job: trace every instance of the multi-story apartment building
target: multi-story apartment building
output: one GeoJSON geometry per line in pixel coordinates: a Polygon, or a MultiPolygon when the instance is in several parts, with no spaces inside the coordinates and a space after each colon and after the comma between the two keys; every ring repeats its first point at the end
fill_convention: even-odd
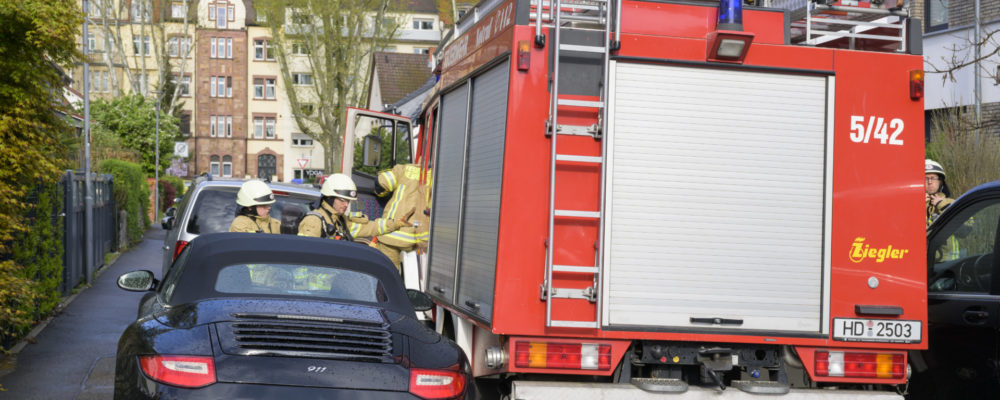
{"type": "MultiPolygon", "coordinates": [[[[922,16],[924,24],[923,44],[926,74],[925,81],[925,105],[928,120],[926,126],[930,129],[936,111],[958,108],[960,113],[970,115],[974,112],[976,87],[975,64],[954,70],[951,77],[932,71],[951,68],[960,63],[974,60],[975,24],[975,0],[912,0],[913,13],[922,16]]],[[[982,127],[991,132],[1000,132],[1000,57],[997,53],[1000,34],[1000,2],[993,0],[980,0],[980,25],[983,39],[991,35],[992,39],[979,48],[983,58],[980,63],[979,89],[982,127]]]]}
{"type": "MultiPolygon", "coordinates": [[[[188,150],[186,162],[171,171],[190,177],[206,172],[219,176],[246,178],[268,177],[281,182],[322,174],[325,166],[323,147],[302,132],[295,120],[294,112],[312,112],[309,104],[299,110],[293,110],[286,94],[286,86],[311,86],[315,79],[304,64],[306,48],[293,43],[288,51],[292,81],[285,83],[273,46],[270,28],[254,9],[252,0],[88,0],[91,20],[86,44],[91,52],[89,63],[92,98],[109,98],[132,92],[150,96],[160,87],[160,74],[166,62],[180,89],[177,101],[182,102],[181,137],[188,150]]],[[[385,50],[405,53],[426,53],[438,43],[443,28],[434,0],[410,0],[404,12],[391,16],[401,25],[396,38],[385,50]]],[[[82,90],[82,65],[71,69],[75,90],[82,90]]],[[[357,73],[363,78],[366,68],[357,73]]]]}

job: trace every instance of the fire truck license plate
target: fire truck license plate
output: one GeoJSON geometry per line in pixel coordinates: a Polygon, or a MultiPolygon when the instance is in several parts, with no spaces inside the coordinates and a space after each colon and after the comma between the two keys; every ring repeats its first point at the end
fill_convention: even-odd
{"type": "Polygon", "coordinates": [[[834,318],[834,340],[845,341],[907,343],[919,343],[921,339],[921,321],[894,320],[856,319],[834,318]]]}

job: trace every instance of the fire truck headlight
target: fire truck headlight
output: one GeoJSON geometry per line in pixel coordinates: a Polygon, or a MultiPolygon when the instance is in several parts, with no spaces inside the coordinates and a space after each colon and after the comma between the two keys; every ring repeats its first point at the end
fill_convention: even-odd
{"type": "Polygon", "coordinates": [[[732,31],[716,30],[708,33],[706,37],[707,53],[706,60],[714,62],[742,63],[748,52],[754,37],[753,33],[738,31],[732,31]]]}

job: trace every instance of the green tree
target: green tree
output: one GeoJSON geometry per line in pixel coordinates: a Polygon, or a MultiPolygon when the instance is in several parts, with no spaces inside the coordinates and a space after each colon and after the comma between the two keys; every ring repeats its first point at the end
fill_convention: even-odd
{"type": "Polygon", "coordinates": [[[75,38],[82,17],[74,0],[20,0],[16,1],[0,1],[0,89],[0,166],[0,246],[0,298],[0,336],[6,343],[32,323],[39,310],[45,310],[52,302],[50,282],[46,280],[61,263],[53,264],[60,257],[58,253],[28,254],[22,251],[15,255],[14,248],[21,250],[32,243],[47,246],[59,233],[49,220],[52,210],[41,209],[52,205],[51,190],[61,176],[61,170],[68,167],[74,131],[64,118],[68,110],[60,106],[61,89],[66,82],[58,65],[69,65],[79,60],[75,38]],[[51,230],[37,233],[38,223],[46,224],[51,230]],[[46,193],[44,200],[31,196],[41,189],[46,193]],[[21,244],[26,236],[39,240],[21,244]]]}
{"type": "Polygon", "coordinates": [[[26,229],[19,222],[31,206],[23,200],[40,184],[52,184],[60,178],[62,169],[68,167],[69,151],[65,138],[74,131],[61,116],[53,112],[59,103],[56,98],[65,82],[62,74],[56,65],[68,65],[78,60],[77,43],[67,38],[74,38],[82,18],[74,0],[21,0],[0,2],[0,58],[0,166],[0,218],[0,253],[8,253],[13,233],[26,229]]]}
{"type": "Polygon", "coordinates": [[[362,104],[367,91],[369,65],[372,51],[385,47],[397,33],[400,24],[395,17],[405,3],[397,0],[259,0],[254,3],[258,13],[265,16],[272,33],[272,41],[282,75],[284,90],[289,100],[297,126],[302,132],[321,144],[324,149],[324,166],[327,173],[339,171],[341,166],[344,118],[347,107],[362,104]]]}
{"type": "MultiPolygon", "coordinates": [[[[124,147],[139,152],[141,156],[141,165],[144,173],[151,177],[154,173],[155,155],[155,133],[156,117],[155,100],[138,95],[118,97],[110,101],[104,100],[97,100],[91,105],[92,129],[95,133],[95,137],[109,133],[117,136],[124,147]]],[[[171,159],[173,152],[174,141],[179,131],[177,118],[161,110],[160,117],[159,145],[160,149],[160,173],[170,166],[171,159]]]]}

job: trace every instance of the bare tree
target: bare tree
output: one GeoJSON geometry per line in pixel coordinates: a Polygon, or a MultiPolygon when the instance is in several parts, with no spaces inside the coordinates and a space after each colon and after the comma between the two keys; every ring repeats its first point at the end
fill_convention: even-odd
{"type": "Polygon", "coordinates": [[[973,39],[968,39],[947,48],[950,56],[942,56],[937,60],[925,60],[925,69],[927,73],[942,73],[942,81],[955,81],[955,73],[963,68],[979,65],[982,75],[997,79],[997,62],[990,59],[1000,53],[1000,30],[993,30],[984,33],[983,37],[977,42],[973,39]],[[978,58],[974,56],[976,46],[981,50],[978,58]]]}
{"type": "Polygon", "coordinates": [[[369,65],[372,53],[386,46],[395,37],[400,23],[394,18],[402,3],[388,0],[259,0],[254,3],[258,13],[265,16],[272,33],[272,40],[284,83],[284,87],[297,125],[302,132],[321,144],[324,149],[324,168],[327,173],[338,171],[341,165],[344,118],[347,107],[362,104],[367,91],[369,65]]]}

